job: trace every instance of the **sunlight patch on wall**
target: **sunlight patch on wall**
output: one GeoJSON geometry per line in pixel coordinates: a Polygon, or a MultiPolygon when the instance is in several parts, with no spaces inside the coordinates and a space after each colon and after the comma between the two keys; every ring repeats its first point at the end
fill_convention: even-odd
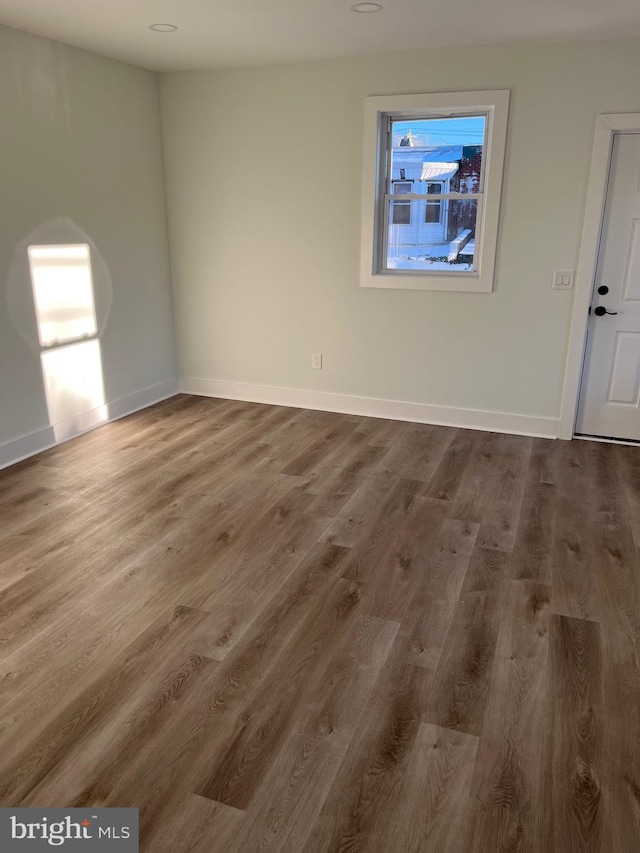
{"type": "Polygon", "coordinates": [[[28,253],[39,340],[41,348],[41,360],[49,418],[58,442],[105,422],[108,418],[104,387],[100,343],[98,339],[90,250],[87,244],[28,246],[28,253]]]}
{"type": "Polygon", "coordinates": [[[33,287],[40,345],[46,347],[96,335],[97,331],[89,246],[85,244],[64,246],[30,246],[28,250],[31,278],[33,287]]]}
{"type": "Polygon", "coordinates": [[[108,408],[105,403],[100,346],[99,341],[97,339],[43,351],[41,357],[47,404],[51,423],[54,429],[56,441],[61,441],[105,422],[108,418],[108,408]]]}

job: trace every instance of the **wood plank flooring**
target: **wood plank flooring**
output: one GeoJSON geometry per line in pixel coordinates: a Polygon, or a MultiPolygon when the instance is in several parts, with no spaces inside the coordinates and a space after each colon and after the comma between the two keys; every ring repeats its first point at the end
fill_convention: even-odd
{"type": "Polygon", "coordinates": [[[141,851],[159,853],[638,853],[640,845],[640,449],[578,441],[568,443],[180,395],[0,472],[0,806],[127,806],[140,808],[141,851]]]}

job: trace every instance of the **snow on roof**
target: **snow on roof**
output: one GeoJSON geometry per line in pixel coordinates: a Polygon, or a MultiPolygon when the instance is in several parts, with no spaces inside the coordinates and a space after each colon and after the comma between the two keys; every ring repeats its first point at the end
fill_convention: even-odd
{"type": "Polygon", "coordinates": [[[408,164],[444,162],[449,163],[461,160],[463,155],[463,145],[446,145],[444,146],[420,147],[402,147],[398,146],[393,148],[393,157],[394,165],[408,164]]]}
{"type": "Polygon", "coordinates": [[[459,164],[456,162],[451,163],[439,161],[432,161],[428,162],[423,162],[419,180],[443,180],[452,178],[458,170],[459,164]]]}

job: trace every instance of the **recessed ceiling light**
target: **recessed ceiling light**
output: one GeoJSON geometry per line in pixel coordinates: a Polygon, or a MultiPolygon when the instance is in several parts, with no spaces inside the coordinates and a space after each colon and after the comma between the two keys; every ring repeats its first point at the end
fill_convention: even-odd
{"type": "Polygon", "coordinates": [[[156,32],[162,32],[164,33],[169,32],[173,32],[178,30],[178,26],[171,24],[166,24],[158,23],[158,24],[149,25],[149,29],[156,32]]]}
{"type": "Polygon", "coordinates": [[[381,11],[383,8],[383,6],[377,3],[369,2],[361,2],[353,5],[349,8],[354,12],[361,13],[372,13],[381,11]]]}

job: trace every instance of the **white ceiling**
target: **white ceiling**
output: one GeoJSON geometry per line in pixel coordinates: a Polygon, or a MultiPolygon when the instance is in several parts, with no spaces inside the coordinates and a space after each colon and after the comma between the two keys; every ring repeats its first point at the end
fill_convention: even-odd
{"type": "Polygon", "coordinates": [[[540,39],[590,39],[640,36],[640,3],[636,0],[431,0],[379,0],[386,8],[377,14],[354,14],[349,7],[354,0],[0,0],[0,23],[65,42],[158,71],[262,64],[343,57],[382,51],[540,39]],[[154,33],[147,28],[154,23],[178,24],[178,33],[154,33]]]}

